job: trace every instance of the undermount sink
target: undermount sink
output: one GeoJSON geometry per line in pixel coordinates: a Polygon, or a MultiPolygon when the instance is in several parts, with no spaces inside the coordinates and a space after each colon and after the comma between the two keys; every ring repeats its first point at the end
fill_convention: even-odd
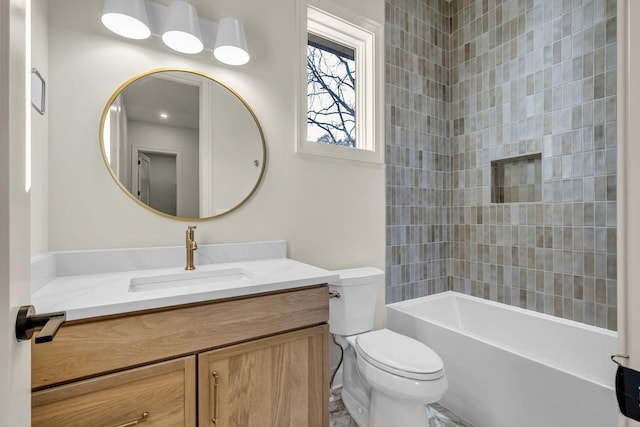
{"type": "Polygon", "coordinates": [[[254,276],[250,271],[243,268],[227,268],[223,269],[186,271],[177,273],[147,276],[132,278],[129,285],[129,292],[137,292],[171,288],[228,283],[233,284],[245,279],[253,278],[254,276]]]}

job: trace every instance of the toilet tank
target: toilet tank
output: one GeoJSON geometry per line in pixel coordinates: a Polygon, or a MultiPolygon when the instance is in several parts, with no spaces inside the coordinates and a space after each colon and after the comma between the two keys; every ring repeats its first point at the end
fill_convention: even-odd
{"type": "Polygon", "coordinates": [[[339,280],[329,284],[330,291],[336,291],[340,292],[340,298],[330,298],[330,333],[347,336],[362,333],[373,329],[374,319],[379,289],[383,286],[384,274],[382,270],[372,267],[366,267],[333,271],[340,276],[339,280]]]}

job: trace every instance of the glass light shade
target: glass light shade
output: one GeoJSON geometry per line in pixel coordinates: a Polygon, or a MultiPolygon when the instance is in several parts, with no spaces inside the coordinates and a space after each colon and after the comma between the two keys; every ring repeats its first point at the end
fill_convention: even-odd
{"type": "Polygon", "coordinates": [[[105,0],[102,18],[101,19],[104,25],[111,31],[119,35],[127,38],[140,40],[148,38],[151,34],[148,21],[144,0],[105,0]]]}
{"type": "Polygon", "coordinates": [[[195,54],[201,52],[204,47],[202,42],[198,16],[195,8],[188,2],[181,0],[173,0],[169,6],[168,12],[162,39],[165,44],[172,49],[182,53],[191,54],[195,54]]]}
{"type": "Polygon", "coordinates": [[[214,51],[214,56],[220,61],[226,64],[233,65],[242,65],[248,62],[250,58],[248,51],[243,25],[239,20],[231,17],[226,17],[219,22],[214,51]]]}

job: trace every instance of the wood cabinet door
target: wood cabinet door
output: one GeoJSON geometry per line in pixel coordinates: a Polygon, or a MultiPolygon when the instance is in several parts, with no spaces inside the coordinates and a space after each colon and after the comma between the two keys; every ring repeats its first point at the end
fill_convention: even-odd
{"type": "Polygon", "coordinates": [[[328,427],[328,325],[322,325],[199,354],[198,362],[199,378],[199,427],[205,427],[316,427],[328,427]]]}
{"type": "Polygon", "coordinates": [[[32,426],[60,427],[85,426],[100,427],[131,426],[139,424],[148,427],[175,427],[179,426],[192,427],[196,426],[196,384],[195,355],[184,358],[137,368],[32,393],[32,426]]]}

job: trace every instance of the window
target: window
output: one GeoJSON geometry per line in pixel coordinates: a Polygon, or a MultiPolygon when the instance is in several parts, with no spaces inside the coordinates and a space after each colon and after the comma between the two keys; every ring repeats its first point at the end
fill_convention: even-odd
{"type": "Polygon", "coordinates": [[[382,31],[379,25],[336,6],[330,6],[322,3],[322,9],[309,5],[306,11],[306,32],[300,36],[305,41],[303,61],[304,65],[299,92],[299,131],[296,152],[301,153],[377,163],[383,163],[382,145],[383,125],[382,36],[382,31]]]}
{"type": "Polygon", "coordinates": [[[307,139],[311,141],[355,148],[356,144],[355,127],[356,108],[355,101],[355,52],[353,48],[347,47],[313,34],[309,34],[307,50],[307,139]]]}

